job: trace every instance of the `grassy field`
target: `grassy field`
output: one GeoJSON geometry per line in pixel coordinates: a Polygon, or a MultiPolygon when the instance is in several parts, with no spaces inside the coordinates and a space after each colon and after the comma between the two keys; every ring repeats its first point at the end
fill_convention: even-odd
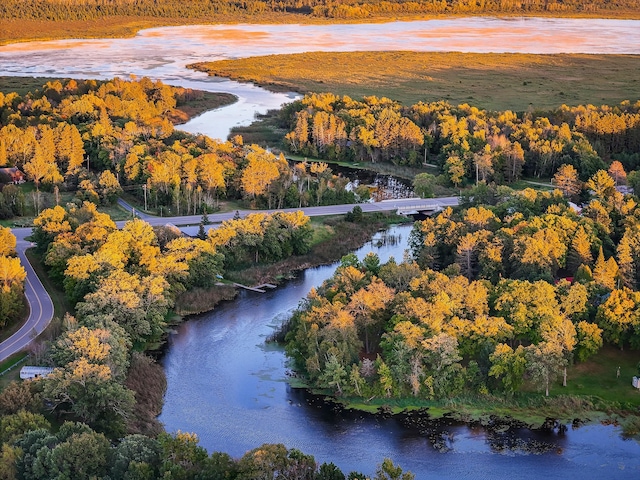
{"type": "Polygon", "coordinates": [[[22,96],[29,92],[33,92],[41,90],[46,83],[57,79],[53,78],[47,77],[24,77],[0,76],[0,92],[6,93],[15,92],[22,96]]]}
{"type": "Polygon", "coordinates": [[[640,376],[638,366],[640,362],[640,351],[622,351],[617,348],[609,346],[604,348],[594,357],[587,362],[576,365],[569,370],[567,388],[561,387],[554,389],[568,395],[596,395],[608,402],[618,402],[623,405],[629,403],[640,407],[640,390],[632,388],[632,376],[640,376]],[[620,367],[620,377],[616,376],[618,367],[620,367]]]}
{"type": "Polygon", "coordinates": [[[587,104],[617,104],[624,100],[637,101],[640,97],[640,56],[628,55],[563,55],[442,53],[438,52],[406,52],[325,52],[269,56],[201,63],[192,67],[210,74],[258,84],[273,90],[291,90],[301,92],[331,92],[356,98],[370,95],[383,96],[400,101],[407,105],[422,101],[446,100],[455,105],[465,103],[491,110],[518,110],[555,108],[562,104],[572,105],[587,104]]]}
{"type": "Polygon", "coordinates": [[[3,362],[0,362],[0,373],[4,373],[0,377],[0,392],[12,381],[18,380],[21,365],[23,365],[28,354],[24,352],[19,352],[3,362]]]}

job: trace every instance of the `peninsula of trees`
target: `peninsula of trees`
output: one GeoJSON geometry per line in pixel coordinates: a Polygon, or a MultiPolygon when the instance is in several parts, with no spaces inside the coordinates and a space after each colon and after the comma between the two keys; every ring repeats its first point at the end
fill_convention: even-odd
{"type": "Polygon", "coordinates": [[[381,265],[373,254],[361,262],[353,257],[345,257],[335,276],[310,294],[303,309],[297,313],[287,337],[287,350],[310,386],[332,390],[339,395],[363,397],[415,397],[422,400],[449,399],[466,395],[511,394],[518,392],[526,380],[548,394],[554,379],[565,372],[568,363],[583,361],[598,352],[604,342],[622,348],[640,348],[640,299],[638,295],[637,204],[616,191],[613,178],[606,171],[599,171],[586,183],[595,197],[579,216],[568,204],[561,192],[514,191],[500,187],[490,205],[478,205],[488,197],[473,195],[466,208],[457,214],[448,208],[436,217],[416,223],[412,235],[412,257],[399,264],[394,261],[381,265]]]}

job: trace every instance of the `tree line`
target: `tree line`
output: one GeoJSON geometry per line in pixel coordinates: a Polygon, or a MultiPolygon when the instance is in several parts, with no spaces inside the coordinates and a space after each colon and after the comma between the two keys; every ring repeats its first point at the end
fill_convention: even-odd
{"type": "MultiPolygon", "coordinates": [[[[359,472],[350,472],[347,477],[334,463],[317,463],[314,457],[293,448],[288,450],[283,444],[264,444],[235,459],[223,452],[214,452],[210,455],[198,442],[197,435],[179,432],[173,435],[163,433],[154,438],[138,434],[127,435],[114,444],[104,434],[96,432],[83,423],[65,422],[56,430],[43,415],[22,410],[15,413],[5,412],[0,422],[0,438],[2,445],[0,456],[0,472],[3,478],[31,480],[98,479],[126,480],[137,479],[172,479],[247,480],[285,478],[293,480],[414,480],[414,476],[387,459],[378,465],[375,477],[369,477],[359,472]]],[[[5,392],[0,395],[0,404],[8,399],[5,392]]],[[[13,394],[29,394],[25,391],[19,392],[15,386],[13,394]]]]}
{"type": "Polygon", "coordinates": [[[455,107],[444,101],[405,106],[386,98],[369,97],[359,100],[328,94],[310,94],[284,108],[280,114],[290,131],[285,138],[286,147],[292,152],[322,158],[373,163],[383,161],[418,167],[424,162],[437,164],[441,169],[444,182],[457,187],[482,181],[504,184],[516,181],[523,176],[550,178],[562,164],[574,165],[581,180],[585,181],[612,160],[619,160],[627,170],[635,170],[639,166],[640,130],[640,103],[624,102],[617,106],[562,106],[551,112],[491,112],[465,104],[455,107]]]}
{"type": "Polygon", "coordinates": [[[174,0],[5,0],[0,7],[0,17],[12,19],[63,20],[89,20],[117,16],[137,16],[163,18],[183,18],[204,19],[221,15],[241,14],[248,15],[259,15],[268,12],[280,12],[295,13],[313,17],[340,19],[376,17],[385,17],[390,15],[507,13],[512,14],[535,13],[573,14],[580,13],[609,12],[617,10],[637,11],[640,6],[637,0],[609,0],[596,2],[592,0],[493,0],[484,1],[454,0],[410,0],[398,1],[376,0],[251,0],[247,1],[229,0],[193,0],[188,4],[174,0]]]}
{"type": "Polygon", "coordinates": [[[434,217],[416,223],[410,238],[411,256],[399,264],[393,259],[382,265],[373,253],[360,262],[353,256],[344,257],[335,275],[307,297],[305,305],[294,315],[286,337],[286,348],[298,372],[311,386],[349,397],[414,397],[428,401],[470,395],[512,395],[528,384],[549,394],[555,379],[566,372],[567,366],[596,354],[605,343],[622,348],[640,349],[640,298],[638,290],[638,210],[635,200],[616,191],[613,178],[605,171],[598,171],[588,182],[593,198],[580,215],[569,206],[562,192],[514,191],[506,187],[494,187],[490,196],[482,184],[465,199],[465,207],[458,213],[449,208],[434,217]]]}

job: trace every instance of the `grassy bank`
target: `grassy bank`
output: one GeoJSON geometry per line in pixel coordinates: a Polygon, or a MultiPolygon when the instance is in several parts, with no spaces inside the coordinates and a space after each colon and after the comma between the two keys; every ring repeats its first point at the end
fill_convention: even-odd
{"type": "Polygon", "coordinates": [[[272,90],[291,90],[303,93],[312,92],[330,92],[355,98],[372,95],[398,100],[408,105],[423,101],[446,100],[455,105],[465,103],[485,109],[524,111],[528,109],[550,109],[560,105],[601,104],[616,104],[625,100],[638,101],[640,84],[640,55],[583,55],[482,54],[427,52],[406,52],[320,52],[286,55],[274,55],[194,64],[192,68],[240,81],[253,82],[272,90]]]}
{"type": "MultiPolygon", "coordinates": [[[[580,422],[607,422],[620,423],[629,435],[637,435],[640,431],[635,431],[635,427],[640,425],[640,390],[633,388],[631,382],[633,376],[638,374],[638,363],[639,357],[637,352],[621,351],[612,347],[605,347],[599,354],[585,362],[569,367],[567,387],[563,387],[561,376],[554,382],[548,398],[525,383],[524,390],[511,397],[491,394],[459,397],[436,401],[420,400],[413,398],[395,398],[373,397],[368,399],[339,397],[335,399],[347,408],[373,413],[382,412],[398,414],[402,412],[425,409],[431,418],[449,417],[468,423],[486,424],[491,416],[514,419],[532,428],[538,428],[544,424],[547,418],[552,418],[568,424],[579,418],[580,422]],[[616,374],[620,366],[620,377],[616,374]]],[[[305,385],[299,382],[292,386],[301,387],[305,385]]]]}
{"type": "Polygon", "coordinates": [[[335,262],[341,259],[345,255],[359,248],[369,241],[375,232],[383,228],[391,222],[407,221],[404,217],[400,217],[377,214],[365,214],[362,222],[354,223],[335,217],[329,217],[322,219],[313,219],[314,233],[311,250],[307,255],[293,256],[283,261],[268,265],[258,265],[236,271],[227,272],[225,278],[247,285],[258,285],[264,283],[278,283],[289,278],[296,272],[310,268],[335,262]]]}
{"type": "Polygon", "coordinates": [[[231,300],[235,297],[237,293],[236,288],[231,285],[219,284],[209,288],[198,288],[190,290],[181,294],[176,300],[174,308],[175,313],[180,316],[195,315],[209,311],[222,301],[231,300]]]}

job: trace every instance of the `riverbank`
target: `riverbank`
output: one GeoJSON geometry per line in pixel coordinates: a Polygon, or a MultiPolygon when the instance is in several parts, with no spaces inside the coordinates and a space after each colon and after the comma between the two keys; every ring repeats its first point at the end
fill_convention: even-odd
{"type": "Polygon", "coordinates": [[[400,21],[437,20],[475,16],[480,17],[494,17],[517,18],[527,17],[572,18],[640,19],[640,12],[633,10],[613,10],[611,11],[579,12],[538,12],[504,13],[489,12],[483,13],[415,14],[395,13],[388,15],[375,15],[358,18],[327,18],[298,13],[274,12],[261,12],[257,14],[246,14],[241,13],[213,15],[193,18],[173,18],[145,16],[109,16],[84,20],[0,19],[0,46],[13,43],[67,39],[122,38],[134,37],[142,30],[152,28],[189,25],[240,24],[248,23],[255,24],[309,24],[320,25],[342,23],[346,24],[369,23],[383,23],[400,21]]]}
{"type": "Polygon", "coordinates": [[[560,395],[549,397],[531,393],[511,399],[488,394],[483,396],[450,399],[442,402],[419,402],[409,399],[396,400],[382,399],[371,400],[324,397],[326,401],[337,404],[342,408],[379,415],[405,416],[409,415],[421,421],[429,421],[448,419],[463,423],[471,427],[476,426],[490,428],[496,425],[509,425],[516,428],[533,430],[548,429],[550,421],[558,425],[612,424],[621,426],[626,437],[640,439],[640,415],[631,411],[621,410],[597,397],[580,397],[569,395],[560,395]]]}
{"type": "MultiPolygon", "coordinates": [[[[529,386],[525,391],[512,396],[499,396],[488,393],[432,401],[413,398],[395,398],[373,397],[368,399],[349,397],[336,397],[325,391],[312,392],[337,408],[378,415],[413,419],[406,424],[410,428],[422,422],[449,420],[466,424],[470,427],[479,426],[489,429],[502,428],[513,428],[535,430],[549,430],[550,426],[599,424],[621,426],[624,437],[640,440],[640,391],[632,387],[630,379],[638,373],[635,355],[608,346],[597,356],[585,362],[569,367],[569,381],[567,387],[562,387],[561,382],[555,382],[549,397],[529,386]],[[621,376],[615,374],[616,366],[620,366],[621,376]],[[589,395],[580,394],[581,389],[591,391],[589,395]]],[[[288,378],[293,388],[307,388],[294,376],[288,378]]]]}
{"type": "MultiPolygon", "coordinates": [[[[407,222],[407,218],[389,214],[365,214],[360,222],[351,222],[338,217],[317,218],[312,220],[314,235],[310,252],[306,255],[294,256],[272,264],[261,264],[235,271],[226,272],[224,279],[249,286],[255,286],[268,283],[277,285],[294,277],[298,272],[338,261],[345,255],[363,246],[378,231],[391,223],[407,222]]],[[[180,316],[199,314],[213,310],[220,302],[234,299],[238,289],[230,284],[220,284],[208,289],[201,289],[186,292],[178,297],[174,310],[180,316]]]]}

